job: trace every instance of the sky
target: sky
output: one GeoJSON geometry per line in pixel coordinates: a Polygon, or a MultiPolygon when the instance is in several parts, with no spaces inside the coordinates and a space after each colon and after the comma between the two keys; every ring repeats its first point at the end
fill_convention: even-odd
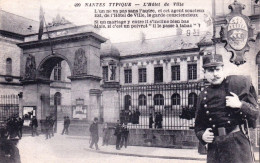
{"type": "MultiPolygon", "coordinates": [[[[150,0],[109,0],[104,1],[98,0],[54,0],[0,0],[0,8],[5,11],[28,18],[39,21],[39,9],[41,4],[45,14],[45,18],[47,22],[51,22],[52,18],[59,14],[76,25],[93,24],[95,19],[94,16],[94,10],[97,9],[156,9],[160,8],[165,9],[204,9],[205,11],[200,17],[195,19],[194,18],[188,19],[192,22],[203,22],[204,14],[211,15],[211,0],[199,0],[191,2],[190,0],[169,0],[153,1],[156,2],[161,2],[161,7],[144,7],[142,3],[149,2],[153,2],[150,0]],[[126,3],[130,2],[133,4],[138,3],[143,7],[108,7],[108,3],[118,3],[126,3]],[[85,7],[84,4],[87,3],[103,3],[106,2],[106,7],[85,7]],[[184,3],[184,6],[166,7],[162,6],[166,2],[172,5],[175,2],[180,2],[184,3]],[[75,3],[80,3],[82,7],[75,7],[75,3]]],[[[140,40],[143,35],[140,33],[144,33],[146,39],[176,35],[176,28],[172,28],[156,29],[152,28],[144,29],[120,29],[101,29],[100,32],[103,36],[111,40],[111,42],[122,42],[140,40]]],[[[213,27],[209,27],[202,23],[202,25],[200,28],[201,31],[211,31],[213,27]]],[[[142,20],[145,18],[116,18],[122,20],[129,20],[138,19],[142,20]]],[[[108,20],[113,19],[109,18],[108,20]]]]}

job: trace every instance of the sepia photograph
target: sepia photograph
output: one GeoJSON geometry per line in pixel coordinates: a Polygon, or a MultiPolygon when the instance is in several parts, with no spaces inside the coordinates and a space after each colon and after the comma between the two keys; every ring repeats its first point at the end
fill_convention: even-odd
{"type": "Polygon", "coordinates": [[[144,0],[66,0],[0,0],[0,163],[93,163],[130,162],[153,163],[159,162],[172,163],[259,163],[260,123],[260,0],[162,0],[158,1],[144,0]]]}

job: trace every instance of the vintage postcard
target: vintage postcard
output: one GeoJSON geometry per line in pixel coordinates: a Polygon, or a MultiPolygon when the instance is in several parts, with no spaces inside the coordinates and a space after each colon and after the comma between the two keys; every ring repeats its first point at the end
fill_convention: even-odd
{"type": "Polygon", "coordinates": [[[260,123],[259,119],[260,85],[260,0],[162,0],[158,1],[144,0],[69,0],[65,1],[57,0],[0,0],[0,147],[0,162],[44,163],[89,162],[171,162],[182,163],[217,162],[222,163],[259,162],[259,149],[260,123]]]}

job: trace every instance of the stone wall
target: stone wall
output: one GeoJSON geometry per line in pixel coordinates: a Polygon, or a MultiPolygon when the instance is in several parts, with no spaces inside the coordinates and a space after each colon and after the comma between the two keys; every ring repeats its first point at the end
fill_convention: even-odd
{"type": "MultiPolygon", "coordinates": [[[[197,148],[198,144],[198,140],[194,132],[194,130],[173,130],[153,129],[130,129],[129,132],[129,137],[128,144],[131,146],[149,146],[158,147],[177,148],[197,148]]],[[[110,136],[110,140],[109,143],[114,145],[116,141],[116,137],[112,134],[114,134],[114,128],[110,127],[110,131],[109,132],[110,136]]]]}

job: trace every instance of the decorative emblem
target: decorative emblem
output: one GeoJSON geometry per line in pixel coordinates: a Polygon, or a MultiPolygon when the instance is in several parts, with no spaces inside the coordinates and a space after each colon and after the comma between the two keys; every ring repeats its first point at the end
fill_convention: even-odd
{"type": "Polygon", "coordinates": [[[74,68],[73,73],[75,74],[73,75],[86,74],[87,72],[87,59],[85,55],[85,51],[81,48],[79,49],[75,52],[74,68]]]}
{"type": "Polygon", "coordinates": [[[248,41],[252,41],[254,40],[253,36],[254,36],[253,32],[253,28],[248,17],[242,14],[242,10],[246,7],[243,5],[235,0],[233,4],[229,5],[229,9],[231,9],[231,13],[226,16],[227,25],[221,27],[221,31],[220,33],[222,40],[222,41],[227,42],[226,43],[225,47],[227,51],[232,52],[232,56],[230,60],[230,62],[235,63],[233,64],[239,65],[245,63],[246,61],[244,57],[244,53],[248,51],[249,51],[250,48],[248,44],[248,41]]]}
{"type": "Polygon", "coordinates": [[[35,57],[30,54],[29,55],[26,59],[25,72],[23,79],[29,80],[31,79],[35,79],[36,75],[36,66],[35,57]]]}

